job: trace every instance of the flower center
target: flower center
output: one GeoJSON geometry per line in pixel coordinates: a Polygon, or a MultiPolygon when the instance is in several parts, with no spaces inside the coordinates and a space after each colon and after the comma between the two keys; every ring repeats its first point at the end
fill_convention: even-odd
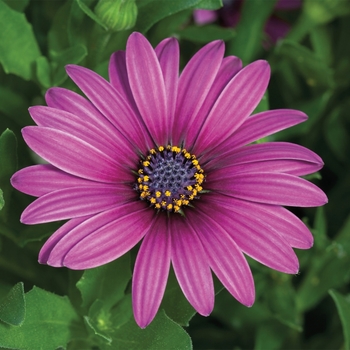
{"type": "Polygon", "coordinates": [[[182,213],[182,206],[189,205],[191,200],[199,198],[198,194],[204,189],[201,186],[204,180],[204,172],[195,156],[190,154],[186,149],[182,149],[176,146],[168,146],[166,147],[161,146],[156,149],[151,149],[145,160],[141,161],[141,166],[138,172],[137,189],[140,193],[140,199],[149,201],[152,206],[159,210],[161,209],[170,212],[178,212],[182,213]]]}

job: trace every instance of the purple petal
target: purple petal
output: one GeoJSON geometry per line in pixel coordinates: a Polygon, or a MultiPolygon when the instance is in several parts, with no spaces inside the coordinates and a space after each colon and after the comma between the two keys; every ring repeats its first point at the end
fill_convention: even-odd
{"type": "MultiPolygon", "coordinates": [[[[238,200],[236,202],[232,201],[225,202],[224,196],[221,196],[221,202],[210,201],[210,211],[208,211],[208,215],[219,222],[221,226],[232,238],[243,252],[261,263],[271,268],[285,273],[296,274],[299,268],[298,258],[291,247],[273,227],[273,222],[260,221],[264,218],[260,211],[257,217],[254,209],[258,207],[238,200]]],[[[198,207],[204,211],[208,205],[202,205],[198,207]]]]}
{"type": "Polygon", "coordinates": [[[131,150],[130,143],[126,141],[124,137],[116,130],[112,138],[97,126],[82,118],[68,112],[44,106],[36,106],[30,108],[29,111],[33,119],[37,125],[59,130],[71,134],[93,146],[112,158],[115,158],[121,164],[132,167],[138,162],[138,157],[136,153],[131,150]]]}
{"type": "Polygon", "coordinates": [[[130,86],[137,106],[153,138],[158,145],[164,145],[168,142],[166,133],[167,129],[166,119],[167,117],[166,91],[162,71],[156,54],[151,45],[143,35],[135,32],[128,39],[126,51],[126,63],[130,86]]]}
{"type": "Polygon", "coordinates": [[[129,80],[127,72],[126,63],[126,56],[125,51],[117,51],[112,54],[110,59],[109,66],[109,77],[111,85],[120,93],[125,100],[129,102],[129,105],[133,107],[135,113],[139,113],[133,96],[130,87],[129,80]]]}
{"type": "Polygon", "coordinates": [[[67,73],[100,112],[122,133],[127,141],[134,145],[144,153],[149,149],[152,144],[151,140],[144,125],[135,114],[132,108],[119,92],[114,89],[107,81],[93,71],[83,67],[72,65],[68,65],[66,68],[67,73]]]}
{"type": "Polygon", "coordinates": [[[313,184],[305,180],[292,175],[280,173],[250,173],[236,174],[228,168],[226,172],[207,180],[206,185],[206,189],[213,190],[226,195],[254,202],[277,205],[307,207],[314,207],[323,205],[328,202],[327,198],[323,191],[313,184]]]}
{"type": "Polygon", "coordinates": [[[63,88],[58,87],[54,87],[49,89],[46,93],[45,98],[48,106],[54,108],[71,113],[79,117],[82,121],[87,122],[93,124],[99,128],[103,133],[109,136],[109,138],[113,139],[116,133],[120,134],[111,123],[93,106],[91,102],[85,99],[85,98],[74,92],[63,88]]]}
{"type": "Polygon", "coordinates": [[[11,179],[11,183],[13,187],[22,192],[37,197],[39,197],[50,192],[65,188],[83,186],[88,186],[95,183],[88,180],[70,175],[48,164],[42,164],[38,165],[30,166],[20,170],[13,175],[11,179]]]}
{"type": "Polygon", "coordinates": [[[212,202],[216,202],[215,204],[218,208],[221,207],[230,211],[233,210],[244,210],[250,217],[249,221],[260,221],[260,225],[264,223],[269,226],[274,230],[290,245],[295,248],[304,249],[309,249],[313,244],[313,237],[307,226],[297,217],[288,210],[280,206],[270,205],[248,202],[234,198],[219,194],[212,193],[205,196],[210,196],[209,200],[212,202]],[[249,214],[254,212],[254,215],[249,214]]]}
{"type": "Polygon", "coordinates": [[[216,221],[212,219],[203,211],[199,212],[188,211],[187,216],[191,223],[195,223],[194,228],[201,240],[207,254],[209,264],[213,271],[228,291],[241,303],[247,306],[251,306],[254,302],[255,296],[254,283],[248,263],[237,245],[223,228],[216,221]]]}
{"type": "Polygon", "coordinates": [[[199,111],[196,117],[193,121],[190,129],[188,129],[184,146],[189,149],[192,147],[205,120],[216,101],[223,90],[232,78],[240,71],[242,67],[242,63],[240,59],[234,56],[230,56],[223,59],[219,70],[210,90],[199,111]]]}
{"type": "MultiPolygon", "coordinates": [[[[63,225],[55,232],[50,236],[41,249],[39,253],[39,263],[44,264],[48,264],[48,260],[52,251],[59,241],[68,234],[74,229],[90,217],[89,215],[84,217],[76,218],[70,220],[63,225]]],[[[52,266],[56,266],[58,267],[62,266],[60,262],[58,265],[53,264],[52,266]]]]}
{"type": "Polygon", "coordinates": [[[201,242],[196,233],[189,223],[187,218],[173,216],[170,220],[170,231],[172,239],[172,262],[175,273],[180,286],[185,296],[197,312],[204,316],[208,316],[212,312],[214,305],[214,289],[212,277],[206,253],[201,242]]]}
{"type": "Polygon", "coordinates": [[[174,145],[180,145],[182,141],[186,139],[187,134],[210,90],[221,65],[224,53],[224,44],[220,41],[215,41],[206,45],[193,56],[184,69],[179,79],[178,94],[176,110],[176,123],[177,127],[173,129],[172,140],[174,145]]]}
{"type": "Polygon", "coordinates": [[[153,222],[154,212],[145,207],[144,203],[140,201],[136,201],[119,206],[91,217],[78,225],[61,238],[51,250],[47,263],[52,266],[65,266],[74,269],[84,269],[96,267],[107,263],[116,259],[124,254],[137,244],[148,231],[153,222]]]}
{"type": "Polygon", "coordinates": [[[44,195],[32,202],[23,212],[21,216],[21,222],[27,224],[35,224],[62,220],[95,214],[104,211],[131,200],[135,195],[132,189],[123,184],[114,185],[98,184],[93,185],[61,189],[44,195]]]}
{"type": "Polygon", "coordinates": [[[271,142],[267,143],[250,145],[234,151],[226,157],[214,159],[204,166],[208,170],[218,168],[212,172],[212,176],[220,176],[226,172],[228,167],[236,174],[246,172],[244,173],[271,172],[288,173],[293,175],[300,176],[313,173],[321,169],[323,165],[322,159],[313,152],[304,147],[295,144],[283,142],[271,142]]]}
{"type": "Polygon", "coordinates": [[[118,162],[102,152],[98,149],[79,139],[74,136],[61,131],[44,127],[30,126],[23,128],[22,133],[24,138],[29,147],[40,156],[58,168],[70,174],[92,180],[103,182],[120,182],[133,181],[132,172],[122,168],[118,162]]]}
{"type": "Polygon", "coordinates": [[[194,20],[196,24],[202,25],[214,22],[217,20],[218,16],[217,12],[212,10],[198,9],[196,10],[194,10],[193,13],[194,20]]]}
{"type": "MultiPolygon", "coordinates": [[[[167,104],[167,115],[165,119],[167,124],[167,135],[171,135],[173,127],[177,96],[178,88],[179,62],[179,46],[178,41],[174,38],[167,38],[158,44],[155,49],[160,65],[163,75],[165,85],[167,104]]],[[[167,142],[169,142],[170,137],[168,136],[167,142]]]]}
{"type": "Polygon", "coordinates": [[[273,16],[272,15],[266,23],[264,30],[265,32],[268,36],[272,43],[277,43],[277,41],[284,38],[288,33],[291,27],[291,25],[285,21],[277,17],[273,16]]]}
{"type": "Polygon", "coordinates": [[[257,106],[266,90],[269,81],[270,73],[270,67],[266,61],[260,60],[250,64],[237,73],[233,79],[229,83],[218,98],[205,121],[203,126],[200,131],[193,152],[198,155],[202,154],[207,149],[209,149],[221,143],[231,136],[250,115],[257,106]]]}
{"type": "Polygon", "coordinates": [[[158,310],[164,294],[170,267],[171,239],[167,227],[167,219],[165,215],[158,215],[157,219],[152,227],[146,235],[139,250],[135,264],[132,282],[132,300],[134,316],[137,324],[144,329],[154,318],[158,310]]]}
{"type": "Polygon", "coordinates": [[[213,158],[218,156],[225,157],[237,148],[258,140],[265,137],[273,134],[277,132],[298,124],[307,120],[307,116],[303,112],[295,110],[279,109],[280,110],[267,111],[256,114],[250,117],[241,125],[239,129],[231,135],[231,137],[217,147],[213,148],[212,150],[208,150],[208,153],[204,155],[203,159],[213,158]]]}

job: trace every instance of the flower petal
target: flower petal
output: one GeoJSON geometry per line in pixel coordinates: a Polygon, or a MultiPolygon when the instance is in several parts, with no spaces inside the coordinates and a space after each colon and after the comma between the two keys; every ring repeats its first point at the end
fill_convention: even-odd
{"type": "Polygon", "coordinates": [[[232,135],[249,116],[254,110],[262,98],[266,90],[269,81],[270,73],[270,67],[266,61],[260,60],[250,64],[238,72],[234,77],[227,85],[218,98],[205,121],[203,126],[200,131],[193,152],[198,155],[202,154],[206,150],[223,142],[232,135]]]}
{"type": "Polygon", "coordinates": [[[80,117],[65,111],[49,107],[41,106],[30,107],[29,111],[33,119],[38,126],[48,127],[66,132],[75,136],[120,162],[120,164],[126,165],[130,168],[137,164],[138,158],[137,154],[131,150],[130,143],[126,141],[124,137],[115,129],[114,137],[110,137],[103,130],[86,120],[84,120],[80,117]],[[129,156],[125,156],[127,152],[129,156]]]}
{"type": "Polygon", "coordinates": [[[215,41],[206,45],[194,55],[185,67],[179,79],[177,104],[176,109],[176,114],[175,118],[177,127],[173,129],[172,140],[174,145],[180,145],[186,138],[187,133],[209,92],[221,65],[224,53],[224,45],[222,41],[215,41]]]}
{"type": "Polygon", "coordinates": [[[13,187],[22,192],[32,196],[39,197],[45,194],[64,188],[83,186],[94,184],[94,182],[68,174],[48,164],[41,164],[39,165],[29,166],[18,171],[11,177],[11,183],[13,187]]]}
{"type": "Polygon", "coordinates": [[[51,251],[48,264],[56,267],[61,266],[65,266],[72,269],[84,269],[96,267],[107,263],[116,259],[128,251],[139,242],[148,231],[152,224],[154,213],[145,207],[144,203],[140,201],[123,204],[117,207],[93,216],[74,228],[58,241],[51,251]]]}
{"type": "MultiPolygon", "coordinates": [[[[226,203],[224,199],[219,202],[210,201],[210,209],[208,215],[219,222],[221,227],[228,233],[243,252],[263,264],[271,268],[285,273],[296,274],[299,268],[298,258],[291,247],[279,234],[274,228],[271,222],[260,221],[261,217],[255,217],[254,205],[250,206],[251,203],[245,203],[239,200],[226,203]]],[[[199,208],[203,209],[203,204],[199,208]]]]}
{"type": "Polygon", "coordinates": [[[250,117],[241,125],[239,129],[234,132],[231,137],[217,147],[215,147],[202,157],[203,161],[220,156],[221,158],[225,157],[234,150],[242,146],[246,145],[277,132],[298,124],[307,120],[307,116],[302,112],[295,110],[279,109],[277,110],[261,112],[250,117]]]}
{"type": "Polygon", "coordinates": [[[193,121],[191,126],[192,127],[188,129],[184,146],[191,151],[191,149],[205,120],[216,101],[223,90],[229,82],[239,71],[242,67],[242,63],[240,59],[233,56],[228,56],[230,57],[225,57],[222,61],[220,68],[207,96],[202,105],[196,117],[193,121]]]}
{"type": "Polygon", "coordinates": [[[125,100],[129,102],[130,106],[133,106],[134,111],[138,111],[133,95],[130,88],[129,80],[127,72],[126,63],[126,56],[125,51],[117,51],[112,54],[109,63],[109,75],[110,83],[122,96],[125,100]]]}
{"type": "Polygon", "coordinates": [[[30,126],[22,130],[23,137],[30,148],[40,156],[58,168],[68,173],[88,179],[103,182],[120,182],[133,181],[132,172],[122,168],[122,165],[99,150],[74,136],[61,131],[44,127],[30,126]]]}
{"type": "Polygon", "coordinates": [[[145,153],[152,144],[151,140],[144,125],[134,112],[126,100],[109,83],[96,73],[86,68],[69,64],[66,68],[67,73],[71,78],[94,105],[122,134],[128,142],[137,146],[138,149],[145,153]]]}
{"type": "Polygon", "coordinates": [[[115,133],[119,133],[115,128],[92,104],[92,103],[80,95],[72,91],[63,88],[57,87],[53,87],[47,91],[45,96],[46,102],[48,106],[54,108],[71,113],[81,118],[85,121],[95,125],[105,134],[107,134],[111,138],[115,137],[115,133]]]}
{"type": "Polygon", "coordinates": [[[193,228],[187,222],[188,219],[174,216],[170,218],[170,230],[172,241],[172,262],[175,273],[180,286],[185,296],[197,312],[204,316],[208,316],[212,312],[214,305],[214,290],[213,281],[206,253],[201,242],[193,228]]]}
{"type": "Polygon", "coordinates": [[[27,224],[33,224],[57,221],[95,214],[112,208],[120,204],[133,199],[135,195],[132,189],[123,184],[114,185],[100,184],[96,183],[95,185],[84,186],[61,189],[44,195],[32,202],[23,212],[21,216],[21,222],[27,224]]]}
{"type": "MultiPolygon", "coordinates": [[[[249,220],[244,220],[245,222],[252,221],[259,221],[260,225],[265,223],[266,225],[271,226],[291,247],[302,249],[309,249],[313,244],[313,237],[309,229],[301,220],[288,210],[280,206],[262,204],[258,203],[248,202],[219,194],[211,193],[206,195],[211,202],[215,202],[215,205],[219,208],[221,207],[227,210],[232,211],[242,210],[249,215],[249,220]],[[250,214],[254,212],[254,216],[250,214]]],[[[232,216],[230,213],[228,216],[232,216]]]]}
{"type": "Polygon", "coordinates": [[[216,176],[206,182],[206,189],[215,191],[229,196],[255,202],[268,204],[289,206],[312,207],[320,206],[326,204],[328,200],[323,191],[313,184],[305,180],[292,175],[280,173],[250,173],[236,174],[227,167],[227,173],[216,176]]]}
{"type": "Polygon", "coordinates": [[[136,32],[131,34],[128,40],[126,50],[126,63],[130,87],[134,97],[137,106],[143,119],[155,141],[159,145],[163,145],[167,143],[166,135],[167,129],[166,121],[167,115],[166,92],[162,71],[156,54],[147,39],[141,34],[136,32]]]}
{"type": "Polygon", "coordinates": [[[159,214],[152,227],[145,236],[136,259],[132,281],[132,300],[134,316],[137,324],[144,329],[154,318],[158,310],[164,294],[170,267],[171,240],[168,231],[167,222],[167,218],[159,214]]]}
{"type": "Polygon", "coordinates": [[[323,165],[322,159],[313,152],[306,148],[293,143],[279,142],[269,142],[267,143],[250,145],[234,151],[230,154],[224,157],[217,157],[204,166],[208,173],[211,169],[218,169],[213,171],[211,176],[219,176],[227,171],[228,166],[231,171],[237,174],[245,172],[274,172],[287,173],[298,176],[310,174],[315,172],[321,169],[323,165]]]}
{"type": "Polygon", "coordinates": [[[165,119],[167,124],[167,143],[170,139],[170,136],[172,132],[174,121],[175,112],[178,89],[179,61],[179,46],[178,41],[174,38],[168,38],[160,42],[155,49],[160,65],[163,75],[166,93],[167,105],[167,115],[165,119]]]}
{"type": "Polygon", "coordinates": [[[211,208],[206,208],[199,213],[188,210],[186,214],[191,223],[196,223],[193,227],[202,242],[208,257],[208,261],[210,266],[221,282],[230,293],[241,303],[247,306],[251,306],[254,302],[255,296],[254,283],[248,263],[237,245],[223,228],[218,224],[216,220],[211,219],[205,212],[211,208]]]}

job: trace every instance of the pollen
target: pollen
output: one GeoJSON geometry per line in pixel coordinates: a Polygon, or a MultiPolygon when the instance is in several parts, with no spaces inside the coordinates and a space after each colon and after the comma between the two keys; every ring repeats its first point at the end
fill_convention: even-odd
{"type": "Polygon", "coordinates": [[[180,147],[172,145],[168,145],[150,149],[147,155],[140,160],[140,166],[137,172],[138,175],[136,181],[135,188],[139,193],[140,200],[148,201],[149,205],[159,211],[171,212],[184,214],[183,208],[189,205],[192,200],[199,199],[205,179],[204,171],[201,167],[198,160],[195,155],[180,147]]]}

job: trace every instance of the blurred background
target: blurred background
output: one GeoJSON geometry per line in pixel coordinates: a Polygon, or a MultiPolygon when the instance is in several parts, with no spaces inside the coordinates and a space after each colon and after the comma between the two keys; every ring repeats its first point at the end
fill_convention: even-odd
{"type": "Polygon", "coordinates": [[[54,349],[58,348],[79,349],[190,349],[192,344],[194,349],[350,349],[350,137],[350,1],[343,0],[98,0],[0,0],[0,293],[0,347],[16,349],[54,349]],[[85,66],[107,78],[108,59],[112,52],[125,48],[126,39],[132,31],[140,31],[155,45],[164,38],[174,36],[179,39],[182,68],[199,48],[213,40],[220,39],[226,41],[226,55],[237,55],[246,64],[260,58],[268,60],[273,71],[268,91],[256,110],[290,108],[304,111],[310,117],[307,122],[279,133],[263,141],[283,140],[297,143],[311,149],[323,158],[325,166],[320,172],[308,177],[327,193],[330,202],[323,208],[292,210],[310,227],[315,239],[314,247],[306,251],[296,250],[300,261],[300,273],[296,276],[277,273],[249,259],[256,286],[257,300],[252,308],[242,306],[218,284],[214,313],[206,318],[196,315],[182,295],[173,276],[169,281],[159,318],[146,331],[140,331],[132,322],[129,281],[135,253],[95,272],[84,273],[84,277],[95,278],[101,272],[106,278],[103,285],[108,292],[95,291],[97,298],[108,301],[117,285],[121,293],[106,310],[84,300],[84,286],[81,279],[83,273],[39,265],[36,257],[44,241],[61,223],[27,226],[19,224],[20,213],[33,199],[12,189],[9,180],[15,171],[38,161],[25,145],[20,132],[22,127],[33,124],[27,110],[30,106],[44,104],[44,94],[49,87],[60,86],[79,91],[65,74],[64,66],[69,63],[85,66]]]}

